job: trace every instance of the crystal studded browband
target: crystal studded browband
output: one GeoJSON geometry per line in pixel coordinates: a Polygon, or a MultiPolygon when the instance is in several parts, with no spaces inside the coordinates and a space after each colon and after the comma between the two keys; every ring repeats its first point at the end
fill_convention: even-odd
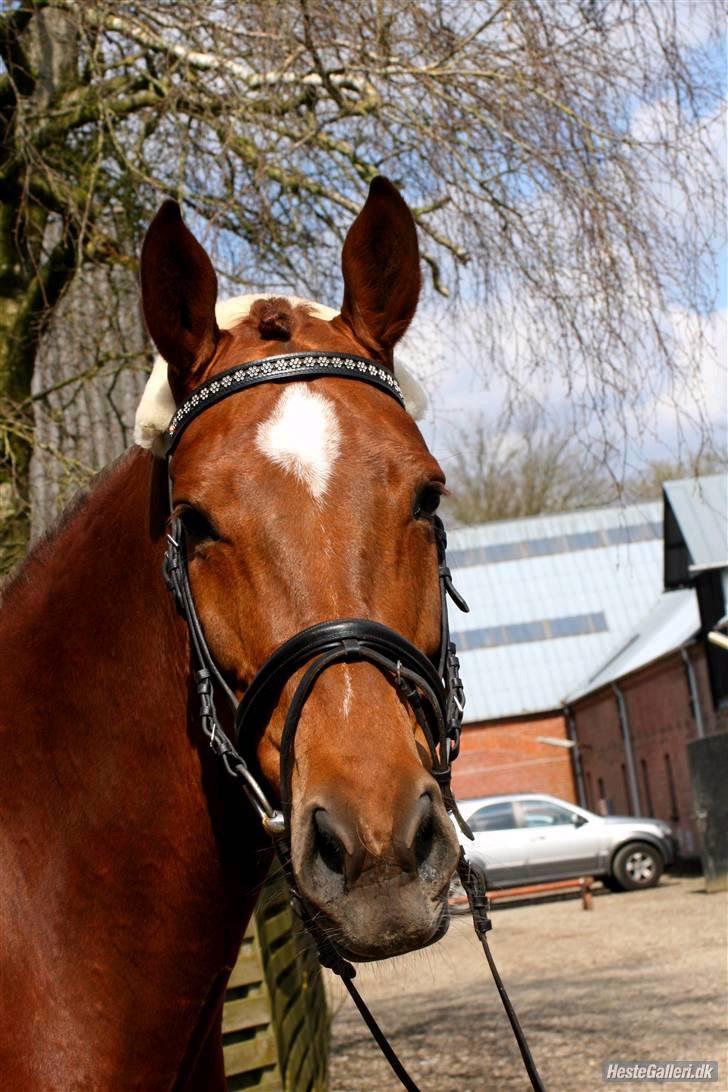
{"type": "Polygon", "coordinates": [[[186,426],[205,409],[232,394],[267,381],[288,381],[329,376],[358,379],[377,387],[393,397],[404,407],[405,403],[399,384],[390,370],[365,358],[338,353],[326,352],[285,354],[234,367],[219,374],[196,389],[175,412],[165,433],[165,455],[170,455],[186,426]]]}

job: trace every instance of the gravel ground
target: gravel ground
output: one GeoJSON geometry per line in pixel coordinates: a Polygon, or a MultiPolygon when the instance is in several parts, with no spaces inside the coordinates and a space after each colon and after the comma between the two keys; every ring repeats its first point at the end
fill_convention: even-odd
{"type": "MultiPolygon", "coordinates": [[[[495,908],[491,947],[549,1092],[583,1092],[662,1087],[664,1082],[603,1084],[601,1074],[602,1060],[718,1060],[721,1074],[717,1083],[673,1083],[668,1087],[728,1091],[728,965],[728,900],[724,894],[705,895],[701,877],[666,879],[656,889],[617,895],[595,888],[594,909],[585,913],[579,899],[495,908]]],[[[530,1087],[509,1027],[469,918],[458,918],[440,943],[426,951],[358,969],[357,984],[415,1081],[426,1092],[520,1092],[530,1087]]],[[[331,1092],[384,1092],[400,1088],[339,982],[327,977],[332,1014],[331,1092]]]]}

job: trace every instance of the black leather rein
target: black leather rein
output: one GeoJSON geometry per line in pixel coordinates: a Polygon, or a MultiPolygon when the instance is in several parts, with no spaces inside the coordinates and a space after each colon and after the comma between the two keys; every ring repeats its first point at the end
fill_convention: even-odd
{"type": "MultiPolygon", "coordinates": [[[[243,789],[268,833],[274,836],[276,849],[289,885],[292,904],[316,943],[320,962],[340,975],[375,1039],[404,1087],[414,1092],[419,1090],[402,1066],[353,984],[355,969],[337,949],[298,890],[292,867],[290,845],[291,797],[295,735],[305,704],[321,674],[336,663],[367,662],[379,669],[411,707],[431,753],[431,774],[439,785],[445,805],[468,836],[473,837],[460,816],[451,791],[451,764],[459,750],[464,698],[455,646],[450,639],[447,606],[448,595],[462,611],[469,608],[454,588],[446,559],[446,535],[441,520],[435,515],[433,525],[437,546],[441,609],[440,645],[436,664],[401,634],[377,621],[362,618],[328,620],[302,630],[278,647],[259,669],[239,702],[211,656],[195,606],[188,577],[184,529],[180,519],[172,518],[164,561],[164,578],[189,629],[202,730],[210,746],[243,789]],[[285,717],[280,754],[280,809],[276,808],[240,753],[241,739],[265,724],[289,679],[302,670],[285,717]],[[235,724],[234,739],[229,738],[220,724],[215,705],[215,690],[228,701],[235,724]]],[[[197,388],[175,413],[165,435],[171,505],[172,484],[168,463],[183,431],[200,413],[228,396],[264,382],[287,382],[333,376],[364,381],[404,404],[402,393],[391,371],[370,360],[338,353],[299,353],[279,356],[232,368],[197,388]]],[[[476,932],[484,948],[534,1089],[544,1089],[486,943],[490,924],[483,876],[471,869],[461,849],[458,871],[469,900],[476,932]]]]}

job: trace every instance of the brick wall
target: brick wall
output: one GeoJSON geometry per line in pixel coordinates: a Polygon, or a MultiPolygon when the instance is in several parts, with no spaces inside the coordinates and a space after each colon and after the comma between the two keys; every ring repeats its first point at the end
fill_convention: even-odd
{"type": "MultiPolygon", "coordinates": [[[[652,664],[619,682],[625,701],[633,745],[641,813],[670,821],[686,856],[698,852],[697,834],[692,816],[693,806],[686,744],[697,736],[685,666],[678,652],[652,664]]],[[[600,811],[600,799],[616,814],[631,815],[627,784],[627,766],[616,698],[611,688],[605,688],[576,704],[573,709],[583,768],[588,807],[600,811]]],[[[696,647],[689,652],[696,675],[706,735],[716,730],[710,695],[704,650],[696,647]]]]}
{"type": "Polygon", "coordinates": [[[558,712],[540,717],[469,725],[464,728],[460,755],[453,767],[453,782],[456,799],[467,799],[479,796],[528,791],[547,792],[569,801],[576,802],[576,792],[569,749],[538,742],[539,736],[568,740],[565,718],[558,712]]]}

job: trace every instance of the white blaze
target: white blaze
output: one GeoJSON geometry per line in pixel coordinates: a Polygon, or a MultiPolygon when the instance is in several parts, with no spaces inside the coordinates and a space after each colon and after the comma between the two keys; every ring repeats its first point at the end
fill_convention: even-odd
{"type": "Polygon", "coordinates": [[[297,381],[284,388],[271,415],[259,425],[256,434],[256,446],[267,458],[306,485],[316,500],[323,498],[341,445],[340,429],[333,402],[321,395],[312,391],[297,381]]]}
{"type": "Polygon", "coordinates": [[[344,719],[348,718],[351,710],[353,695],[353,691],[350,673],[348,667],[344,667],[344,691],[342,703],[342,714],[344,719]]]}

